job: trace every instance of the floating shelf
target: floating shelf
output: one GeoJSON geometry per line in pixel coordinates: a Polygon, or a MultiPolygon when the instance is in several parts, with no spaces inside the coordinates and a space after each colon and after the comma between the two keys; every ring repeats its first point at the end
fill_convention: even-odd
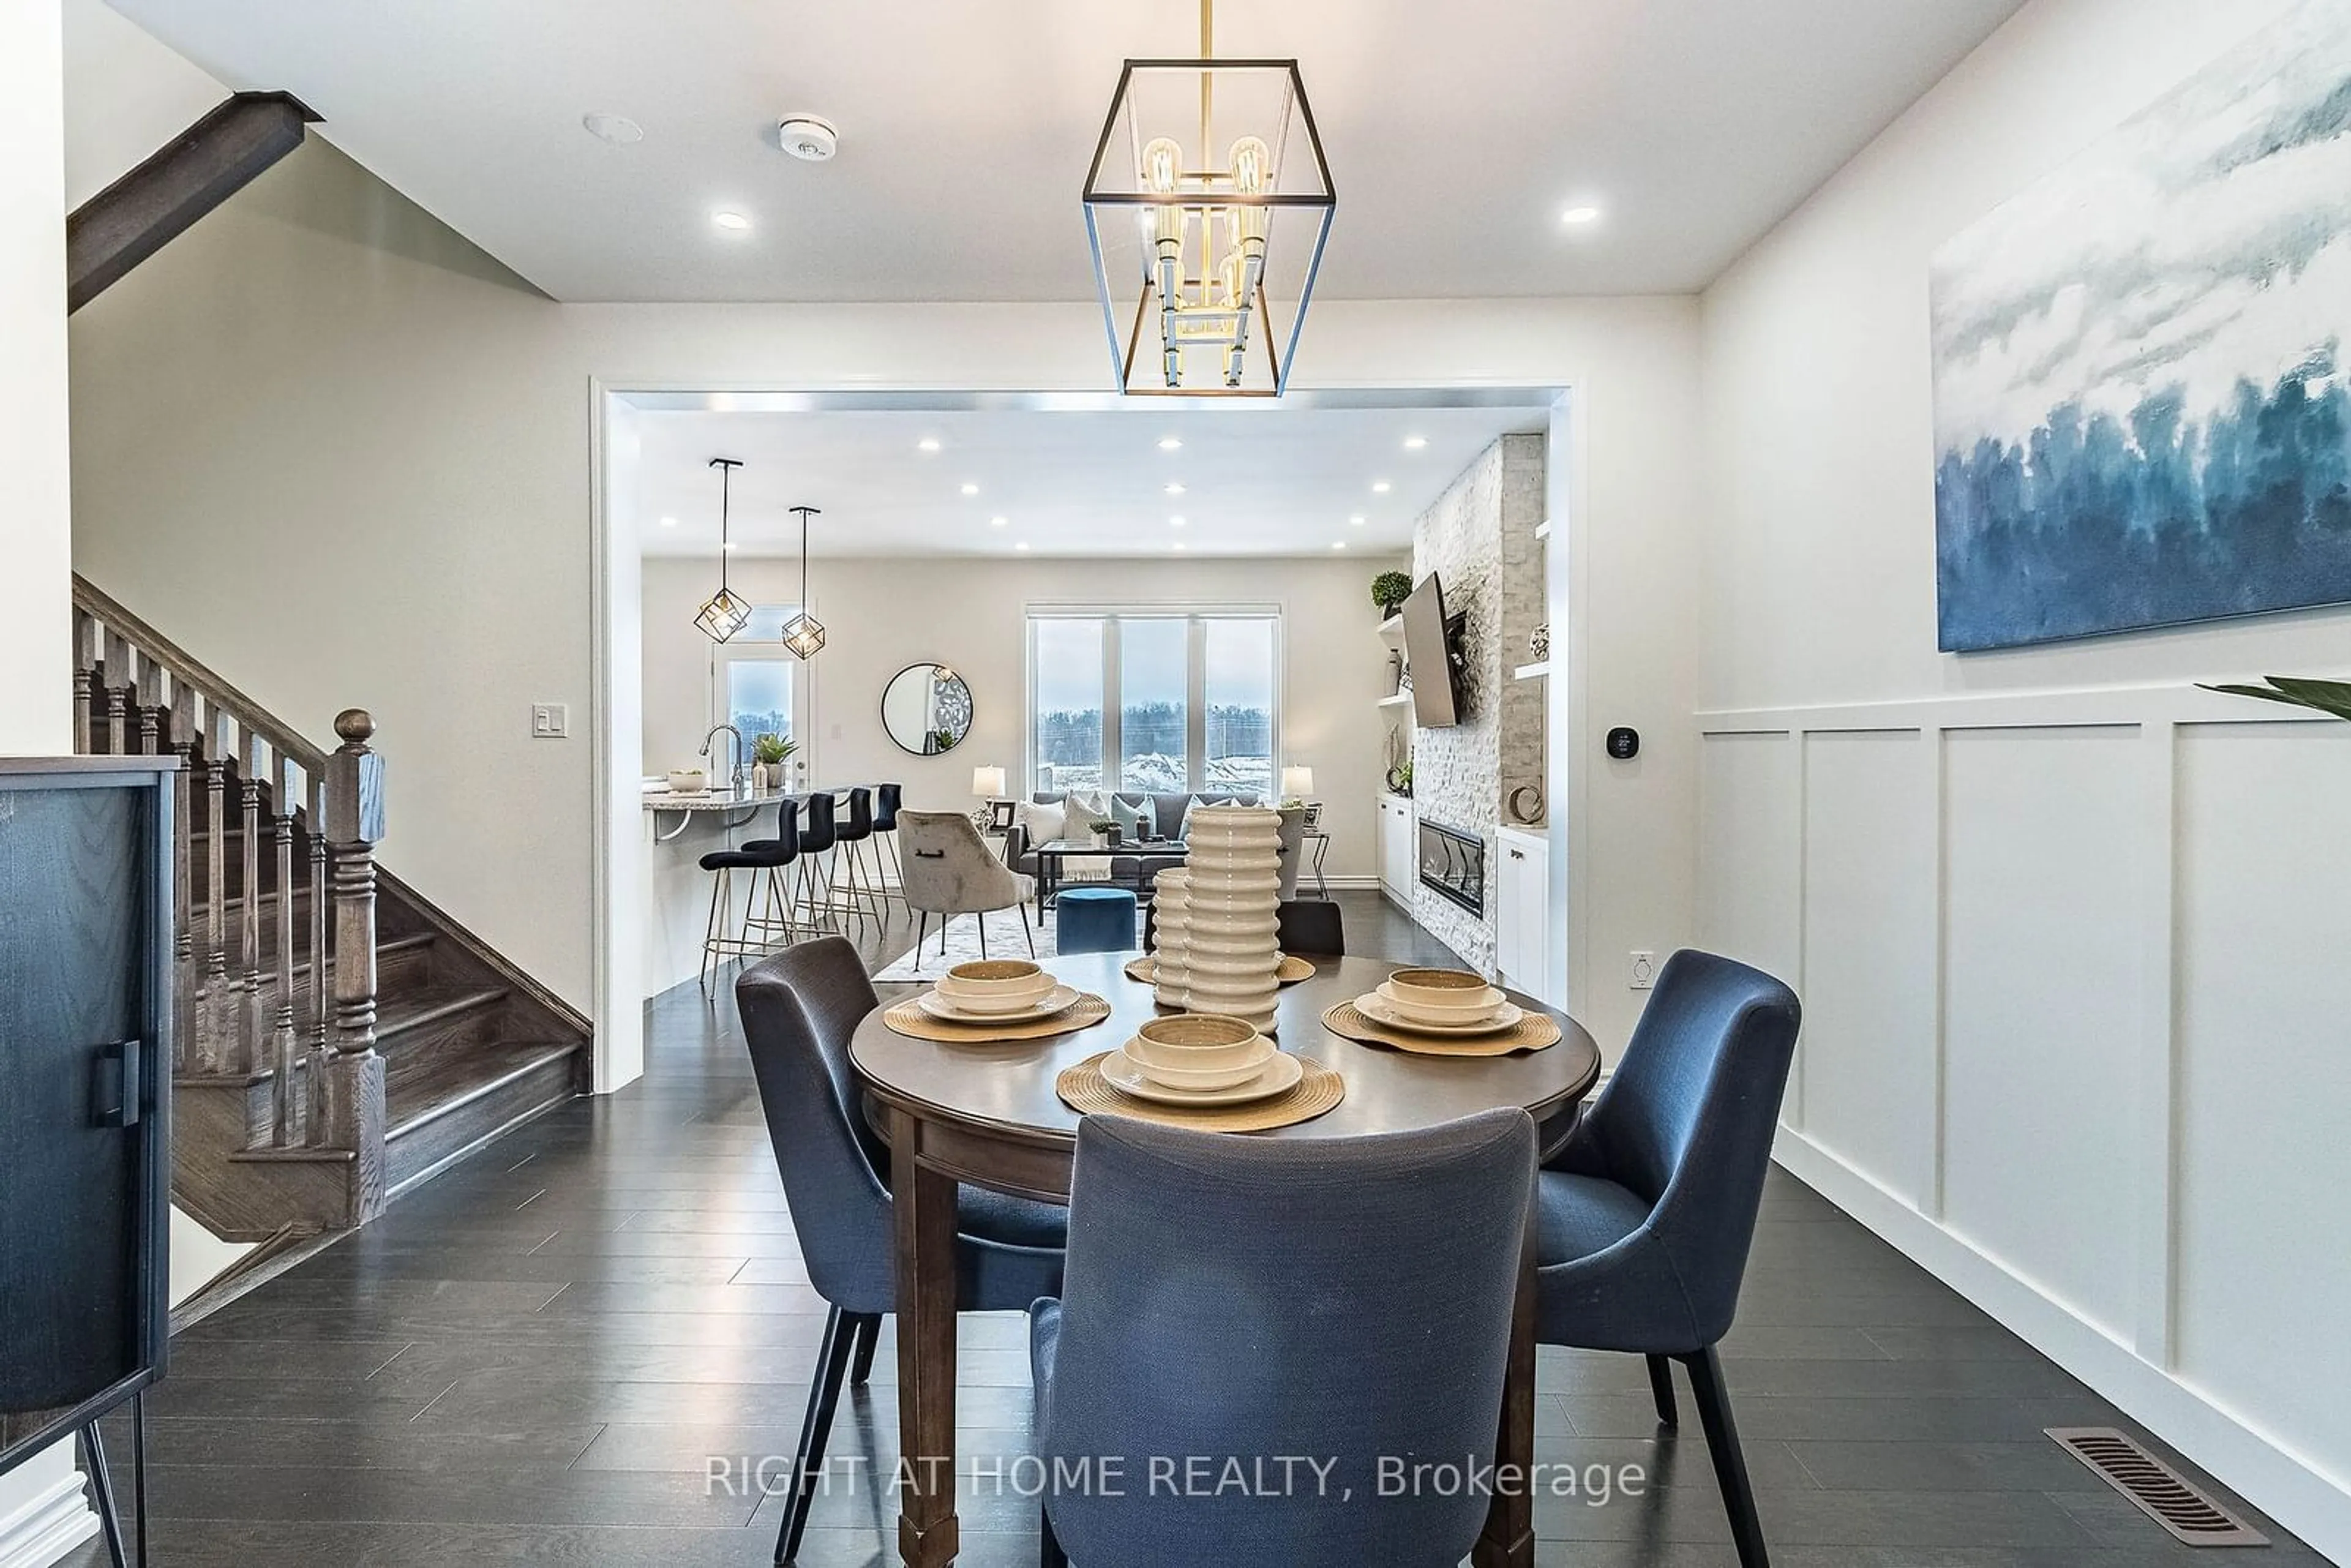
{"type": "Polygon", "coordinates": [[[1412,701],[1412,693],[1402,692],[1378,700],[1376,706],[1388,707],[1407,705],[1412,701]]]}
{"type": "Polygon", "coordinates": [[[1547,540],[1552,532],[1552,526],[1551,521],[1547,520],[1538,526],[1533,531],[1533,538],[1539,540],[1547,540]]]}
{"type": "Polygon", "coordinates": [[[1515,679],[1523,680],[1545,678],[1551,674],[1552,664],[1548,661],[1516,667],[1515,679]]]}
{"type": "Polygon", "coordinates": [[[1381,622],[1376,630],[1383,642],[1393,647],[1401,647],[1404,638],[1404,622],[1401,614],[1396,614],[1381,622]]]}

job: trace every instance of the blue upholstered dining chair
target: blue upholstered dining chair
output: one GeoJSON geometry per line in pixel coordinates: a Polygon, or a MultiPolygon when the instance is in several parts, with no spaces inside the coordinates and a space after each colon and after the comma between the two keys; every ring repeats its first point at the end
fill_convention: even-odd
{"type": "Polygon", "coordinates": [[[1731,1327],[1801,1019],[1798,998],[1776,978],[1726,958],[1686,950],[1667,961],[1614,1076],[1539,1177],[1539,1340],[1552,1345],[1645,1354],[1661,1423],[1677,1424],[1670,1363],[1687,1367],[1743,1568],[1765,1568],[1768,1557],[1716,1347],[1731,1327]]]}
{"type": "Polygon", "coordinates": [[[1065,1291],[1031,1311],[1037,1452],[1047,1469],[1096,1479],[1048,1491],[1040,1562],[1095,1568],[1454,1568],[1479,1536],[1489,1500],[1484,1495],[1379,1495],[1383,1456],[1492,1462],[1534,1166],[1533,1124],[1523,1112],[1503,1109],[1425,1131],[1348,1139],[1257,1140],[1090,1114],[1079,1126],[1065,1291]],[[1268,1470],[1280,1495],[1186,1495],[1189,1480],[1153,1484],[1153,1456],[1238,1459],[1254,1477],[1259,1456],[1312,1456],[1329,1469],[1268,1470]],[[1105,1458],[1121,1460],[1122,1480],[1102,1485],[1105,1458]]]}
{"type": "MultiPolygon", "coordinates": [[[[893,1230],[887,1149],[866,1122],[848,1051],[855,1028],[879,1004],[855,946],[833,935],[803,943],[747,969],[736,988],[744,1032],[792,1220],[810,1281],[830,1307],[775,1561],[788,1563],[798,1551],[845,1375],[862,1384],[871,1366],[883,1315],[893,1310],[893,1230]]],[[[959,1307],[967,1311],[1018,1311],[1061,1288],[1067,1212],[1060,1207],[966,1186],[959,1192],[959,1307]]]]}

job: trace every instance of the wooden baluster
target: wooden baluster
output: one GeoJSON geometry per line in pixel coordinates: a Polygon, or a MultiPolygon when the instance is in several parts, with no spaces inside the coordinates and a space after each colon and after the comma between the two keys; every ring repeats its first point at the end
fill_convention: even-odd
{"type": "Polygon", "coordinates": [[[141,755],[158,756],[163,748],[162,727],[167,715],[164,702],[162,665],[134,649],[131,652],[136,666],[136,749],[141,755]]]}
{"type": "Polygon", "coordinates": [[[299,766],[280,751],[272,776],[273,839],[276,854],[277,920],[276,998],[269,1061],[273,1071],[272,1142],[279,1148],[299,1146],[303,1141],[298,1072],[301,1042],[298,1029],[294,970],[296,947],[294,831],[296,812],[304,794],[299,766]]]}
{"type": "Polygon", "coordinates": [[[231,760],[236,748],[236,727],[232,716],[209,704],[205,769],[205,802],[207,884],[203,1004],[199,1012],[199,1073],[214,1076],[233,1071],[229,1059],[234,1029],[234,996],[228,967],[232,940],[226,912],[226,841],[231,809],[228,795],[231,760]]]}
{"type": "Polygon", "coordinates": [[[73,720],[73,746],[76,756],[92,754],[95,731],[98,624],[88,612],[78,608],[73,612],[73,672],[74,692],[73,720]]]}
{"type": "Polygon", "coordinates": [[[174,779],[173,886],[173,1071],[187,1071],[191,1061],[201,1058],[199,1037],[203,982],[194,931],[194,902],[192,883],[197,803],[201,789],[197,775],[200,760],[198,703],[194,688],[175,676],[171,683],[170,744],[182,764],[174,779]]]}
{"type": "Polygon", "coordinates": [[[268,1016],[262,961],[263,833],[262,791],[269,776],[271,747],[262,737],[247,728],[238,760],[242,782],[242,857],[241,918],[238,924],[236,1047],[238,1057],[232,1070],[252,1074],[266,1063],[268,1016]]]}
{"type": "Polygon", "coordinates": [[[324,1146],[329,1134],[329,1094],[333,1043],[330,1023],[332,993],[329,971],[329,845],[326,832],[328,784],[324,771],[311,777],[306,834],[310,894],[309,949],[311,966],[307,1123],[308,1140],[312,1146],[324,1146]]]}
{"type": "Polygon", "coordinates": [[[132,682],[132,657],[129,644],[120,633],[109,627],[104,638],[105,656],[104,677],[107,688],[107,753],[121,756],[129,751],[131,710],[136,694],[132,682]]]}
{"type": "Polygon", "coordinates": [[[383,835],[382,763],[367,744],[374,732],[373,719],[361,709],[340,713],[334,725],[344,744],[328,759],[328,832],[333,858],[336,1058],[327,1097],[329,1124],[327,1146],[355,1151],[357,1165],[355,1223],[380,1215],[383,1203],[384,1080],[382,1061],[375,1051],[376,988],[375,945],[376,934],[374,846],[383,835]]]}

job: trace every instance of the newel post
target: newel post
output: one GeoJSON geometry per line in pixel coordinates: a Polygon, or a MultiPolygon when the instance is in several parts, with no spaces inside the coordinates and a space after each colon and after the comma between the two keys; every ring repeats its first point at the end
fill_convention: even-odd
{"type": "Polygon", "coordinates": [[[367,745],[376,727],[369,713],[354,708],[339,714],[334,726],[343,743],[326,761],[326,832],[330,847],[333,904],[334,1002],[330,1046],[333,1056],[324,1099],[326,1145],[352,1151],[357,1157],[353,1222],[360,1222],[381,1213],[384,1200],[384,1067],[375,1050],[376,993],[376,910],[374,847],[383,835],[382,760],[367,745]]]}

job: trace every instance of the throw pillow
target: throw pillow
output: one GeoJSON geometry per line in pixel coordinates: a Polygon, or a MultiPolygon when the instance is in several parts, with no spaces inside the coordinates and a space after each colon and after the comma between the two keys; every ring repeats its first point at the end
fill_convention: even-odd
{"type": "Polygon", "coordinates": [[[1205,805],[1210,803],[1195,794],[1187,800],[1178,831],[1178,838],[1188,842],[1190,830],[1195,813],[1205,805]]]}
{"type": "Polygon", "coordinates": [[[1092,821],[1108,819],[1111,815],[1109,801],[1103,791],[1071,791],[1065,798],[1064,803],[1069,815],[1069,826],[1071,836],[1081,836],[1090,831],[1092,821]]]}
{"type": "Polygon", "coordinates": [[[1147,799],[1140,804],[1131,804],[1123,797],[1113,796],[1111,800],[1111,817],[1120,824],[1124,837],[1131,841],[1142,841],[1150,836],[1149,829],[1153,826],[1155,812],[1147,799]]]}
{"type": "Polygon", "coordinates": [[[1053,805],[1024,802],[1017,810],[1016,820],[1030,846],[1062,839],[1066,834],[1069,814],[1065,805],[1053,805]]]}

